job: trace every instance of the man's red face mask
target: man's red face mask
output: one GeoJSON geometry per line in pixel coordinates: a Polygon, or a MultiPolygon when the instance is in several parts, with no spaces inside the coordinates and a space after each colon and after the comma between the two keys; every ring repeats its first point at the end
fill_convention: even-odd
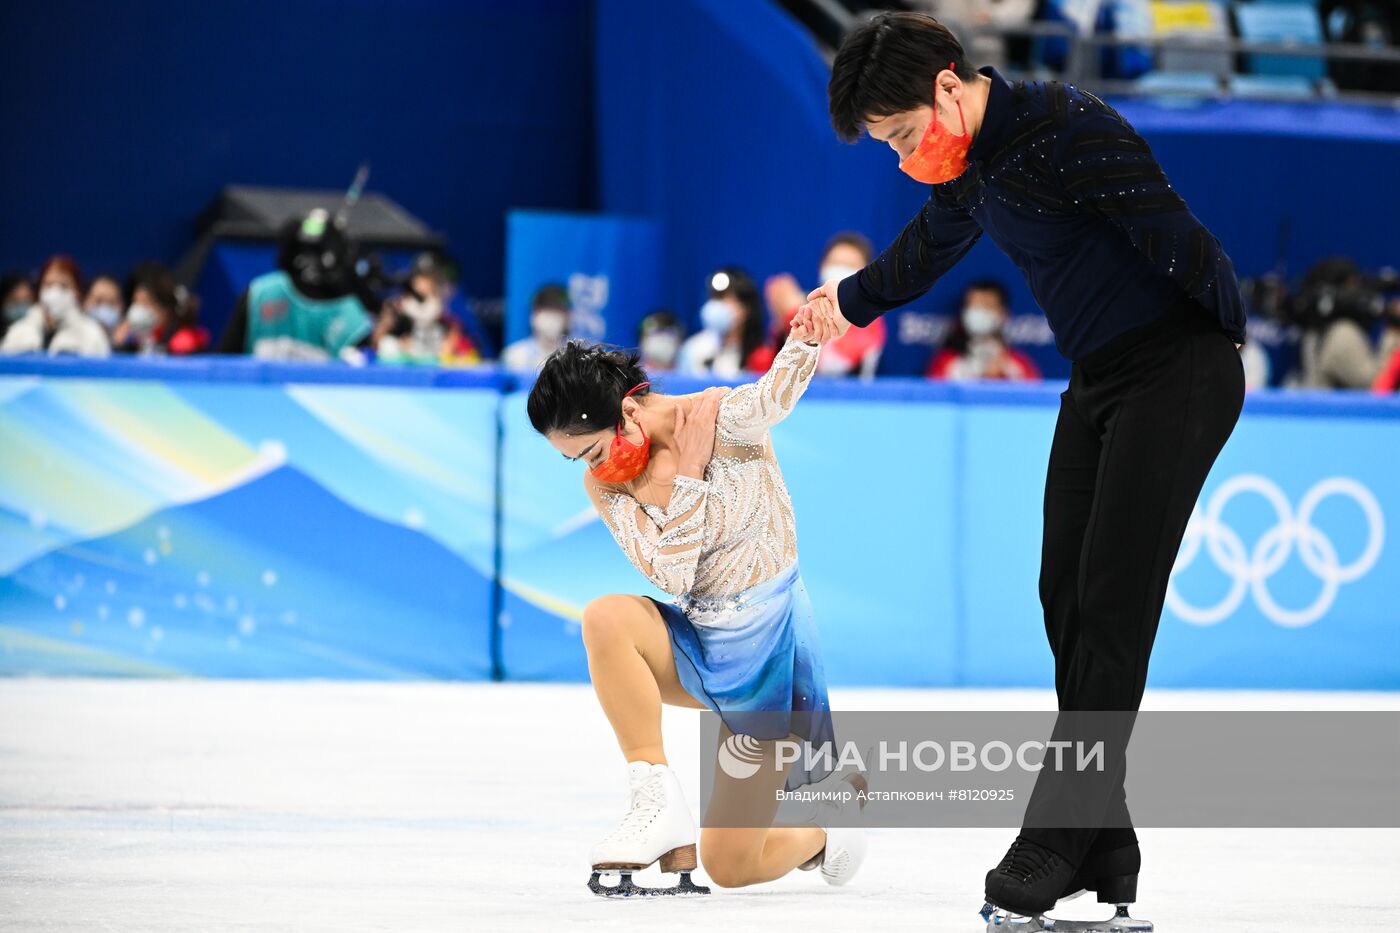
{"type": "Polygon", "coordinates": [[[943,126],[935,113],[925,133],[912,153],[900,163],[900,169],[916,180],[928,184],[940,184],[951,180],[962,174],[967,168],[967,155],[971,144],[960,102],[957,106],[962,128],[962,135],[956,135],[943,126]]]}

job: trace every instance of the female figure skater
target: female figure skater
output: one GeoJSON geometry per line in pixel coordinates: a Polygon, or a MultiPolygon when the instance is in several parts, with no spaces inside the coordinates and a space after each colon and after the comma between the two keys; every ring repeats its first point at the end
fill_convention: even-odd
{"type": "MultiPolygon", "coordinates": [[[[827,721],[827,696],[812,609],[799,573],[793,509],[768,434],[791,410],[813,377],[820,347],[805,325],[794,329],[768,372],[755,383],[674,397],[653,392],[635,354],[572,342],[547,358],[527,402],[531,423],[565,458],[585,464],[584,488],[621,548],[638,570],[677,600],[668,604],[637,595],[602,595],[584,608],[583,631],[591,680],[628,765],[631,805],[619,827],[593,848],[593,890],[598,894],[697,893],[687,876],[696,864],[696,828],[675,774],[668,767],[661,734],[661,703],[732,714],[759,710],[791,713],[793,721],[827,721]],[[662,871],[683,873],[674,889],[633,887],[629,874],[660,860],[662,871]],[[597,884],[599,871],[622,871],[622,883],[610,888],[597,884]]],[[[861,829],[766,826],[751,828],[707,827],[700,841],[700,859],[713,882],[730,888],[774,880],[797,868],[820,868],[827,882],[844,885],[855,873],[866,849],[861,829]]],[[[775,776],[717,784],[713,804],[734,793],[749,798],[743,812],[753,814],[755,795],[765,794],[773,814],[782,774],[775,776]]]]}

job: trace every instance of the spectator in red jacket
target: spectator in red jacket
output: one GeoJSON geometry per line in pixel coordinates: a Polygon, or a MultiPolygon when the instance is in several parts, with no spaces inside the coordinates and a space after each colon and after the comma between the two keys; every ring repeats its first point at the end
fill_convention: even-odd
{"type": "MultiPolygon", "coordinates": [[[[887,338],[886,325],[882,317],[863,327],[852,327],[824,347],[818,361],[818,373],[828,376],[874,376],[887,338]]],[[[853,231],[837,232],[827,243],[818,263],[818,280],[823,283],[835,279],[842,279],[860,272],[875,256],[873,245],[864,235],[853,231]]],[[[786,340],[791,321],[798,308],[806,303],[807,292],[791,273],[782,273],[769,278],[765,284],[765,296],[774,319],[775,347],[780,348],[786,340]]]]}
{"type": "Polygon", "coordinates": [[[964,292],[961,313],[949,331],[942,348],[935,354],[926,370],[926,376],[931,379],[957,381],[980,379],[1033,380],[1040,378],[1040,372],[1032,360],[1024,353],[1011,347],[1004,338],[1004,328],[1009,315],[1009,299],[1005,287],[995,280],[983,280],[971,283],[964,292]]]}

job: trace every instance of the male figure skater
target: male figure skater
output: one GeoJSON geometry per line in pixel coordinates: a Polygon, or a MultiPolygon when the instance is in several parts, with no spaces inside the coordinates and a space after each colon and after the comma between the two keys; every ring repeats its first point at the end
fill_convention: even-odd
{"type": "MultiPolygon", "coordinates": [[[[1171,187],[1147,145],[1119,114],[1090,93],[1054,82],[1009,82],[991,67],[972,72],[959,42],[945,26],[923,14],[887,12],[852,31],[836,55],[828,90],[834,130],[849,143],[865,132],[895,150],[901,170],[932,187],[929,199],[889,248],[862,271],[813,291],[832,300],[798,312],[823,340],[921,296],[986,233],[1018,264],[1050,322],[1060,351],[1074,363],[1069,386],[1062,396],[1046,480],[1040,592],[1061,711],[1136,711],[1169,577],[1193,504],[1241,409],[1245,385],[1236,345],[1244,340],[1244,314],[1233,266],[1220,245],[1171,187]]],[[[1035,917],[1081,887],[1097,890],[1101,901],[1123,904],[1133,901],[1140,856],[1122,795],[1122,746],[1109,750],[1117,788],[1088,803],[1094,822],[1056,829],[1027,822],[1001,863],[986,876],[987,901],[1009,913],[1035,917]]]]}

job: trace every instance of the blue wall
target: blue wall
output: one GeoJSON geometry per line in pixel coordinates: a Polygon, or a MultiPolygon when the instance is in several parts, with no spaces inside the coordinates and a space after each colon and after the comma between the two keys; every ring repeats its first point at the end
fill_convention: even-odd
{"type": "Polygon", "coordinates": [[[37,265],[49,252],[73,252],[88,271],[118,271],[149,257],[173,263],[194,240],[196,218],[226,184],[344,189],[362,158],[373,163],[371,189],[385,193],[450,238],[470,295],[500,295],[504,256],[504,212],[511,207],[590,208],[593,193],[590,0],[413,0],[391,3],[368,0],[135,0],[119,3],[47,0],[0,4],[0,34],[7,39],[0,60],[0,109],[8,125],[0,152],[0,268],[37,265]]]}
{"type": "MultiPolygon", "coordinates": [[[[611,591],[655,593],[621,554],[584,495],[579,473],[529,428],[522,393],[495,372],[365,370],[212,358],[198,363],[16,359],[0,364],[0,673],[190,673],[211,676],[443,677],[578,680],[587,676],[578,620],[588,600],[611,591]]],[[[1037,597],[1042,483],[1058,401],[1058,387],[950,386],[895,379],[871,385],[819,379],[773,435],[797,514],[802,571],[816,608],[829,678],[839,684],[1047,686],[1052,670],[1037,597]],[[843,456],[874,444],[885,457],[843,456]]],[[[1255,395],[1208,481],[1173,577],[1148,683],[1157,687],[1400,688],[1400,614],[1394,599],[1400,552],[1393,539],[1400,516],[1400,399],[1302,393],[1255,395]]],[[[662,391],[690,391],[700,384],[672,378],[662,391]]]]}

